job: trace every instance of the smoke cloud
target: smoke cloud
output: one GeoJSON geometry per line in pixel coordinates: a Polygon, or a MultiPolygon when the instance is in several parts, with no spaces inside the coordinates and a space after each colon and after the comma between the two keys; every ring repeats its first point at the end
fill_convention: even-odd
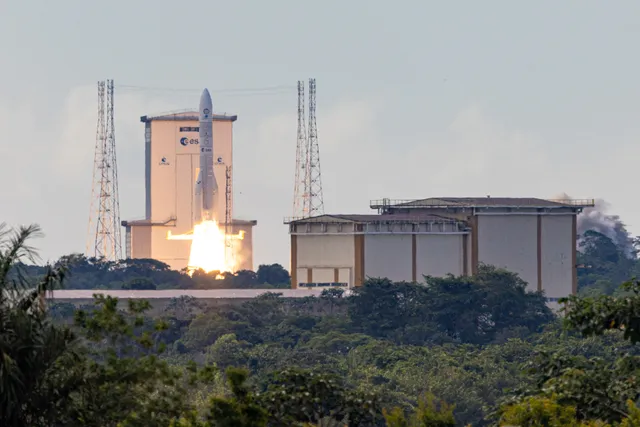
{"type": "MultiPolygon", "coordinates": [[[[629,259],[635,257],[635,249],[633,245],[633,237],[628,231],[618,215],[607,214],[610,206],[607,202],[602,199],[595,199],[595,206],[586,208],[578,215],[577,222],[577,232],[580,236],[590,230],[598,232],[606,236],[612,240],[629,259]]],[[[558,200],[569,200],[571,199],[565,192],[554,198],[558,200]]],[[[577,244],[579,245],[581,239],[579,238],[577,244]]]]}

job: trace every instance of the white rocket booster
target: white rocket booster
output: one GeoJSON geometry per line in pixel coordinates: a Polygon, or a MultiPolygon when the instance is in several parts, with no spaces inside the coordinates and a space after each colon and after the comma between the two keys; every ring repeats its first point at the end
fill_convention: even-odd
{"type": "Polygon", "coordinates": [[[195,187],[195,219],[196,223],[208,220],[217,220],[215,209],[215,201],[218,189],[217,183],[214,175],[213,152],[213,137],[212,132],[213,116],[213,109],[211,97],[209,91],[205,88],[201,96],[199,106],[199,136],[200,158],[200,168],[195,187]]]}

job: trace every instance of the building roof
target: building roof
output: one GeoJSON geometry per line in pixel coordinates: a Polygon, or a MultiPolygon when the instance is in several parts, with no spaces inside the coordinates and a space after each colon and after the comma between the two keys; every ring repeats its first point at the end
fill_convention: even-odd
{"type": "Polygon", "coordinates": [[[292,219],[288,221],[286,219],[284,223],[374,223],[399,222],[415,223],[416,222],[434,222],[465,223],[463,221],[443,216],[428,214],[412,213],[414,214],[326,214],[313,217],[292,219]]]}
{"type": "MultiPolygon", "coordinates": [[[[164,222],[150,222],[152,221],[147,219],[133,220],[125,220],[121,221],[121,225],[125,227],[130,226],[137,226],[141,227],[146,226],[168,226],[171,222],[175,221],[175,218],[171,218],[164,222]]],[[[257,220],[252,220],[232,219],[232,225],[249,225],[253,226],[257,225],[257,220]]],[[[221,225],[225,225],[222,222],[221,225]]]]}
{"type": "MultiPolygon", "coordinates": [[[[153,121],[199,121],[199,115],[198,111],[184,110],[182,111],[165,113],[154,116],[140,116],[140,122],[147,123],[153,121]]],[[[233,122],[237,120],[237,115],[228,115],[225,113],[218,114],[214,113],[212,117],[214,121],[229,121],[233,122]]]]}
{"type": "Polygon", "coordinates": [[[395,208],[446,208],[505,207],[514,208],[518,207],[537,208],[587,207],[594,206],[594,199],[570,200],[571,199],[558,200],[552,200],[535,198],[493,197],[440,197],[412,200],[394,200],[388,199],[376,200],[371,202],[371,208],[378,208],[390,207],[395,208]]]}

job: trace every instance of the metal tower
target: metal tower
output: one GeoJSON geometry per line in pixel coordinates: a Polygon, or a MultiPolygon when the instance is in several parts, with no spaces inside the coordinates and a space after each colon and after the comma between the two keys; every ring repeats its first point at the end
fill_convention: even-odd
{"type": "Polygon", "coordinates": [[[118,186],[115,140],[114,113],[114,84],[112,79],[105,82],[98,82],[98,115],[94,161],[91,204],[86,255],[113,261],[122,259],[118,186]],[[105,87],[106,89],[106,110],[105,107],[105,87]]]}
{"type": "Polygon", "coordinates": [[[323,193],[321,180],[320,157],[317,133],[316,118],[316,82],[315,78],[309,78],[309,110],[308,133],[308,164],[307,168],[308,180],[308,216],[324,215],[323,193]]]}
{"type": "Polygon", "coordinates": [[[233,221],[232,216],[232,166],[226,166],[225,177],[225,225],[225,256],[228,263],[231,260],[233,255],[233,248],[231,239],[233,231],[232,226],[233,221]]]}
{"type": "Polygon", "coordinates": [[[320,215],[324,213],[323,194],[321,180],[320,160],[316,121],[316,86],[315,79],[309,79],[309,102],[308,133],[305,124],[305,93],[303,81],[298,81],[298,122],[296,156],[296,163],[293,206],[293,218],[299,218],[320,215]]]}
{"type": "Polygon", "coordinates": [[[293,217],[305,217],[309,216],[308,203],[308,176],[308,142],[305,121],[305,106],[304,81],[298,81],[298,114],[297,119],[298,123],[297,134],[296,162],[293,207],[293,217]]]}

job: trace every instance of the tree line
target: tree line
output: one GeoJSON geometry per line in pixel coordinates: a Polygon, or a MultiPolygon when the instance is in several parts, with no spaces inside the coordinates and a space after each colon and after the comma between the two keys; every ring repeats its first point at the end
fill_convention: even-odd
{"type": "MultiPolygon", "coordinates": [[[[246,270],[241,270],[234,273],[228,272],[221,273],[217,271],[206,273],[201,270],[194,271],[192,276],[188,275],[186,269],[179,271],[172,270],[168,265],[160,261],[152,259],[127,259],[115,261],[108,261],[78,254],[64,256],[56,263],[60,266],[64,265],[68,273],[65,283],[66,289],[129,290],[194,289],[251,289],[290,288],[290,274],[281,264],[268,264],[260,265],[256,271],[246,270]]],[[[25,271],[30,277],[36,280],[46,274],[48,267],[36,265],[32,263],[26,263],[21,266],[21,271],[25,271]]]]}
{"type": "Polygon", "coordinates": [[[393,282],[385,278],[370,280],[347,296],[339,289],[328,289],[319,297],[288,299],[273,291],[246,302],[212,306],[205,301],[181,296],[157,308],[142,300],[121,301],[97,294],[93,303],[79,308],[70,303],[43,300],[43,293],[65,285],[74,261],[64,259],[32,276],[28,267],[34,255],[28,244],[38,227],[0,230],[0,426],[170,426],[179,427],[238,426],[513,426],[640,426],[638,372],[640,357],[636,344],[640,339],[640,284],[631,280],[611,295],[573,296],[564,301],[571,308],[561,319],[547,307],[543,293],[526,291],[526,284],[514,273],[484,265],[476,276],[425,277],[422,283],[393,282]]]}

